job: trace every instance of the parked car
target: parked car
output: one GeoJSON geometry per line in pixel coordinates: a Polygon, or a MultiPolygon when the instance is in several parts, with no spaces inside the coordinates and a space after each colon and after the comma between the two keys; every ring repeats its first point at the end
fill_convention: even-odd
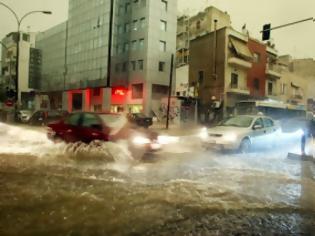
{"type": "Polygon", "coordinates": [[[32,125],[45,125],[51,122],[56,121],[68,115],[68,112],[64,111],[56,110],[49,110],[51,111],[43,110],[39,110],[35,112],[32,115],[29,120],[29,124],[32,125]]]}
{"type": "Polygon", "coordinates": [[[131,123],[141,127],[147,128],[153,124],[153,122],[152,117],[148,117],[141,113],[131,113],[127,115],[128,119],[131,123]]]}
{"type": "Polygon", "coordinates": [[[89,143],[95,140],[116,142],[120,140],[128,141],[128,143],[130,150],[138,149],[142,149],[148,152],[156,151],[160,149],[161,145],[158,141],[158,137],[157,133],[145,129],[137,128],[131,125],[127,118],[123,114],[101,113],[89,113],[82,112],[71,114],[67,117],[56,122],[48,124],[48,138],[54,141],[59,139],[67,143],[80,142],[89,143]]]}
{"type": "Polygon", "coordinates": [[[238,115],[240,116],[231,117],[221,122],[219,125],[209,129],[205,128],[202,131],[200,135],[202,139],[204,145],[208,147],[214,147],[222,149],[238,150],[241,152],[248,152],[251,148],[256,147],[266,147],[272,145],[274,145],[280,131],[279,125],[272,118],[261,115],[252,116],[248,115],[238,115]]]}
{"type": "Polygon", "coordinates": [[[25,123],[29,122],[30,119],[33,113],[31,110],[20,110],[18,111],[17,112],[17,118],[19,122],[25,123]]]}

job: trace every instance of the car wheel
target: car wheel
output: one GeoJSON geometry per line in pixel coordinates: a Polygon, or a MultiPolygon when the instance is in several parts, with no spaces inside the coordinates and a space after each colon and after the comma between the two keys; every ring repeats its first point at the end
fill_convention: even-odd
{"type": "Polygon", "coordinates": [[[244,138],[246,139],[243,139],[240,145],[239,150],[240,153],[247,153],[249,152],[251,147],[251,143],[249,139],[248,138],[244,138]]]}

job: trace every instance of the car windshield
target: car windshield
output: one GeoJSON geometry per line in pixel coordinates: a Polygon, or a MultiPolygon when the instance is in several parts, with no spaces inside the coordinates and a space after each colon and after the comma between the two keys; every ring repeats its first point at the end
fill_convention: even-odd
{"type": "Polygon", "coordinates": [[[106,125],[107,126],[110,128],[111,128],[111,134],[115,134],[127,124],[127,120],[123,115],[113,114],[101,114],[100,117],[106,125]]]}
{"type": "Polygon", "coordinates": [[[251,124],[253,120],[253,117],[247,116],[235,116],[237,117],[233,117],[226,120],[221,123],[220,126],[224,126],[241,127],[249,127],[251,124]]]}

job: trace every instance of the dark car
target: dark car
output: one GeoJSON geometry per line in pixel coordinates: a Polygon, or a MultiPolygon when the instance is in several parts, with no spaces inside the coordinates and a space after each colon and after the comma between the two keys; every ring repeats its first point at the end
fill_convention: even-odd
{"type": "Polygon", "coordinates": [[[51,122],[59,120],[69,114],[67,111],[55,110],[49,110],[51,111],[43,110],[39,110],[35,112],[34,112],[30,118],[28,123],[31,125],[45,125],[51,122]]]}
{"type": "Polygon", "coordinates": [[[159,150],[161,146],[158,142],[158,137],[157,133],[147,130],[134,128],[123,115],[119,114],[105,113],[90,113],[82,112],[80,113],[74,113],[54,123],[48,124],[48,137],[52,140],[61,140],[67,143],[80,142],[89,143],[96,140],[105,141],[105,142],[110,141],[115,142],[121,140],[128,141],[129,148],[139,148],[144,149],[147,151],[154,151],[159,150]]]}
{"type": "Polygon", "coordinates": [[[153,122],[152,117],[148,117],[141,113],[130,113],[132,114],[128,114],[128,119],[131,123],[141,127],[147,128],[153,124],[153,122]]]}

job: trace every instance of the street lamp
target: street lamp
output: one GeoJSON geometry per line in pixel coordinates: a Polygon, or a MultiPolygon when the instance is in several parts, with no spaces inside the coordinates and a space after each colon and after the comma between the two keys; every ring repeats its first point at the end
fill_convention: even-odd
{"type": "Polygon", "coordinates": [[[18,25],[17,31],[16,50],[16,75],[15,84],[16,94],[15,101],[16,99],[16,104],[15,108],[20,102],[19,83],[19,52],[20,34],[20,29],[22,21],[28,16],[32,14],[38,13],[47,14],[52,14],[52,12],[50,11],[31,11],[25,14],[20,18],[19,17],[15,11],[10,7],[4,3],[2,2],[0,2],[0,6],[1,5],[8,9],[14,16],[17,22],[17,27],[18,25]]]}

